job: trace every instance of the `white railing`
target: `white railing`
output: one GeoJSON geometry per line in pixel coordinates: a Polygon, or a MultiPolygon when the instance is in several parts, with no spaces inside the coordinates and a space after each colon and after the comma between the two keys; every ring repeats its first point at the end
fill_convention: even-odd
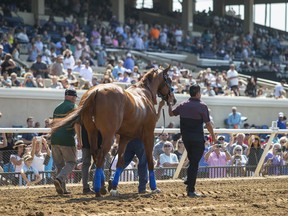
{"type": "MultiPolygon", "coordinates": [[[[254,176],[259,176],[261,168],[264,162],[266,156],[269,150],[273,140],[276,134],[286,134],[288,133],[288,129],[278,129],[277,127],[277,123],[273,121],[272,123],[272,127],[269,129],[214,129],[215,134],[228,134],[243,133],[248,134],[246,133],[253,134],[270,134],[270,137],[266,145],[263,153],[258,163],[257,167],[255,171],[254,176]]],[[[48,133],[50,132],[50,128],[0,128],[0,133],[29,133],[33,132],[38,133],[48,133]]],[[[179,178],[178,177],[185,160],[187,156],[187,152],[185,150],[182,156],[178,166],[177,166],[175,174],[174,173],[173,179],[179,178]]],[[[155,128],[154,133],[158,134],[163,132],[164,131],[167,133],[180,133],[180,129],[178,128],[155,128]]],[[[206,128],[204,131],[206,134],[209,133],[206,128]]]]}

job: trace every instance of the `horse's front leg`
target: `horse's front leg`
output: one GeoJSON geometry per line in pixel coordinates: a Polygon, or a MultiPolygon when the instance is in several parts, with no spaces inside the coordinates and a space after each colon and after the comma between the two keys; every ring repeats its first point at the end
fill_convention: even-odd
{"type": "Polygon", "coordinates": [[[153,156],[154,138],[154,131],[151,133],[146,133],[143,138],[146,154],[148,166],[149,174],[149,184],[151,191],[155,193],[156,192],[160,192],[160,189],[157,188],[155,176],[154,171],[154,163],[153,156]]]}
{"type": "Polygon", "coordinates": [[[112,188],[110,191],[111,195],[114,196],[118,196],[119,194],[117,188],[122,171],[123,173],[125,161],[124,160],[124,154],[127,144],[129,140],[125,138],[121,137],[120,137],[118,149],[118,159],[116,167],[116,172],[115,170],[114,176],[112,182],[112,188]]]}

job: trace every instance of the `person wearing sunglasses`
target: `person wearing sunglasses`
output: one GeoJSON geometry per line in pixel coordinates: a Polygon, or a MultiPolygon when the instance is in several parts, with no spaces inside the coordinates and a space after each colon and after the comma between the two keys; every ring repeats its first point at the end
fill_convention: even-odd
{"type": "Polygon", "coordinates": [[[205,161],[208,163],[209,169],[209,178],[220,178],[227,177],[226,166],[230,159],[231,161],[231,156],[224,145],[220,144],[220,142],[217,142],[217,144],[213,144],[209,149],[209,150],[204,156],[205,161]]]}
{"type": "Polygon", "coordinates": [[[187,170],[187,182],[188,184],[186,188],[187,194],[188,197],[193,198],[200,197],[200,194],[196,193],[195,188],[196,181],[198,170],[200,160],[204,152],[205,148],[205,141],[204,136],[203,123],[204,123],[212,138],[212,142],[216,142],[216,139],[211,121],[209,115],[209,111],[207,106],[201,99],[201,87],[197,84],[192,84],[189,89],[190,98],[186,101],[183,102],[174,108],[172,108],[173,103],[172,98],[173,97],[169,98],[168,111],[170,116],[180,116],[180,129],[185,148],[186,148],[189,161],[189,166],[187,170]]]}
{"type": "Polygon", "coordinates": [[[159,163],[160,161],[160,167],[165,168],[163,171],[162,179],[168,179],[172,178],[175,172],[175,169],[171,169],[171,168],[175,168],[178,166],[179,162],[176,154],[174,153],[173,152],[173,146],[171,142],[167,141],[166,141],[163,146],[163,152],[165,152],[160,155],[159,163]]]}
{"type": "Polygon", "coordinates": [[[218,142],[224,146],[227,146],[229,144],[225,141],[225,137],[222,135],[218,135],[217,138],[218,142]]]}
{"type": "Polygon", "coordinates": [[[263,153],[263,150],[261,146],[260,137],[255,135],[251,135],[249,139],[248,140],[248,148],[246,154],[247,158],[248,156],[247,169],[248,171],[253,172],[249,174],[249,176],[253,174],[260,159],[263,153]]]}
{"type": "Polygon", "coordinates": [[[245,176],[245,165],[247,164],[248,160],[246,156],[246,155],[243,154],[243,150],[242,146],[239,145],[235,147],[233,151],[233,154],[229,163],[229,165],[238,167],[231,170],[231,174],[233,177],[240,176],[245,176]]]}
{"type": "Polygon", "coordinates": [[[283,154],[282,148],[280,143],[274,143],[273,146],[272,151],[267,154],[264,161],[262,173],[264,175],[268,174],[269,175],[279,175],[283,174],[282,168],[280,167],[284,165],[283,154]]]}

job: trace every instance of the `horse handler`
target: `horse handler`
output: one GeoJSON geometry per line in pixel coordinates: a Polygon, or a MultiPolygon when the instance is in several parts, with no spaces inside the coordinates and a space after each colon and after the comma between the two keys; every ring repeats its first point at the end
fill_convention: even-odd
{"type": "MultiPolygon", "coordinates": [[[[67,176],[71,173],[74,168],[76,164],[76,149],[74,135],[75,137],[75,132],[74,128],[70,125],[64,126],[60,128],[51,135],[51,139],[52,155],[53,159],[56,169],[56,177],[54,180],[54,185],[58,194],[60,195],[64,194],[68,194],[72,193],[66,190],[66,184],[67,176]]],[[[77,94],[76,90],[72,89],[67,89],[65,92],[65,100],[55,108],[53,115],[53,120],[57,120],[57,118],[61,118],[65,117],[68,113],[77,107],[76,103],[77,94]]]]}
{"type": "Polygon", "coordinates": [[[168,111],[170,116],[176,116],[180,115],[180,128],[182,136],[182,139],[186,148],[189,161],[189,166],[187,170],[187,181],[188,185],[186,189],[187,191],[187,196],[193,198],[202,196],[195,192],[195,187],[198,169],[200,160],[204,152],[205,146],[204,144],[205,142],[204,138],[203,123],[205,123],[208,130],[212,137],[213,142],[216,142],[216,138],[214,132],[210,119],[207,105],[201,100],[201,90],[199,84],[194,84],[189,88],[190,97],[188,100],[183,102],[179,105],[176,108],[172,109],[172,104],[169,103],[168,111]]]}
{"type": "MultiPolygon", "coordinates": [[[[149,192],[146,189],[146,185],[148,181],[148,169],[146,156],[143,142],[139,139],[133,139],[127,144],[126,149],[124,155],[124,162],[125,162],[123,170],[130,164],[134,157],[136,155],[139,161],[138,164],[138,174],[139,178],[138,193],[141,194],[149,192]]],[[[108,191],[111,191],[114,178],[114,175],[112,175],[110,180],[108,182],[108,191]]]]}

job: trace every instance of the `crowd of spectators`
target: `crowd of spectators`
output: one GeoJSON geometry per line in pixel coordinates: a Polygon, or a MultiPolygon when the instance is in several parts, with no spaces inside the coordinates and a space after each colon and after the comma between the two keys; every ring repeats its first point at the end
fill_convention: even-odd
{"type": "Polygon", "coordinates": [[[229,16],[219,17],[211,11],[209,12],[203,12],[196,15],[194,20],[195,24],[203,26],[206,28],[201,37],[203,42],[200,54],[208,55],[210,54],[216,58],[219,58],[229,60],[233,60],[237,59],[241,61],[247,61],[244,65],[246,66],[245,70],[266,70],[273,66],[273,69],[279,69],[279,64],[288,64],[288,45],[287,47],[288,33],[257,25],[254,25],[254,32],[244,32],[244,21],[234,17],[235,16],[229,16]],[[264,59],[271,62],[270,66],[262,65],[254,59],[264,59]],[[250,64],[246,63],[250,61],[252,62],[250,64]]]}
{"type": "MultiPolygon", "coordinates": [[[[243,63],[239,66],[238,71],[260,69],[280,72],[279,64],[273,63],[269,66],[266,62],[262,65],[254,58],[257,52],[254,41],[264,43],[262,50],[275,48],[282,50],[282,54],[287,52],[280,42],[287,39],[285,34],[259,27],[254,34],[243,35],[241,21],[230,17],[217,18],[211,11],[196,14],[195,22],[207,27],[201,37],[193,36],[189,32],[185,35],[180,27],[176,25],[147,25],[136,19],[129,17],[125,23],[120,23],[115,16],[99,16],[89,10],[87,23],[81,23],[79,17],[86,12],[88,2],[81,6],[63,4],[63,8],[73,8],[70,20],[63,14],[63,22],[56,22],[54,16],[50,16],[48,21],[38,20],[34,26],[23,25],[19,26],[14,23],[8,22],[7,17],[12,17],[11,10],[17,10],[14,6],[2,6],[3,15],[0,19],[3,24],[0,47],[1,67],[1,85],[5,87],[17,86],[30,87],[68,88],[71,84],[80,89],[87,89],[98,84],[116,81],[133,84],[143,75],[141,71],[158,66],[156,62],[147,63],[143,65],[143,59],[128,52],[123,56],[112,53],[107,53],[105,47],[116,47],[128,50],[134,49],[139,50],[181,50],[181,48],[190,49],[193,53],[200,54],[207,52],[222,53],[234,53],[247,49],[256,49],[252,53],[243,58],[243,63]],[[23,59],[23,49],[27,58],[23,59]],[[79,9],[75,14],[75,7],[79,9]],[[217,31],[220,27],[223,31],[217,31]],[[50,82],[43,79],[50,79],[50,82]]],[[[187,86],[196,80],[203,85],[204,93],[211,96],[218,95],[231,95],[230,84],[225,71],[221,74],[217,71],[201,70],[198,77],[193,77],[191,72],[179,64],[172,67],[170,75],[173,79],[173,85],[176,93],[183,93],[187,91],[187,86]],[[209,80],[205,80],[207,72],[209,80]]],[[[249,81],[241,80],[237,83],[239,92],[235,91],[235,80],[232,94],[236,95],[259,96],[265,95],[265,90],[256,86],[257,78],[252,77],[249,81]]],[[[105,11],[109,8],[103,4],[105,11]]],[[[235,60],[233,57],[228,60],[235,60]]]]}

